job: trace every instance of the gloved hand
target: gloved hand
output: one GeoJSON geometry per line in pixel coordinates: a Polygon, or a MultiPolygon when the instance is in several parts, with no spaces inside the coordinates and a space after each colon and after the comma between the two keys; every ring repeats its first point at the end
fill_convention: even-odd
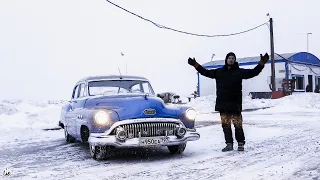
{"type": "Polygon", "coordinates": [[[268,53],[265,53],[265,55],[263,57],[261,53],[260,55],[260,59],[259,63],[260,65],[264,65],[269,59],[269,57],[268,53]]]}
{"type": "Polygon", "coordinates": [[[190,58],[189,56],[188,60],[188,64],[192,66],[195,66],[197,62],[196,62],[195,58],[190,58]]]}

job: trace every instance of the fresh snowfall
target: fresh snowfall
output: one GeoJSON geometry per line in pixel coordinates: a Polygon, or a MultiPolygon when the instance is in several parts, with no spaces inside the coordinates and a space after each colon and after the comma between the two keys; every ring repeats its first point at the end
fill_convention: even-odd
{"type": "Polygon", "coordinates": [[[68,179],[134,179],[193,179],[197,180],[206,179],[242,179],[246,180],[257,179],[277,180],[282,179],[295,180],[320,179],[320,94],[312,93],[299,93],[279,99],[253,99],[244,96],[243,103],[243,114],[246,143],[244,153],[236,150],[237,145],[235,142],[235,150],[230,152],[220,152],[225,145],[219,114],[214,111],[215,97],[211,96],[196,98],[186,104],[195,108],[198,113],[196,121],[196,126],[201,135],[200,140],[188,142],[186,150],[180,155],[171,155],[165,147],[158,149],[122,149],[117,151],[109,160],[101,161],[94,160],[90,157],[88,144],[75,143],[69,144],[65,142],[63,129],[58,129],[58,122],[60,115],[60,109],[65,101],[53,101],[39,102],[20,100],[8,100],[0,102],[0,168],[10,170],[10,175],[6,176],[1,174],[0,179],[43,179],[47,180],[68,179]]]}

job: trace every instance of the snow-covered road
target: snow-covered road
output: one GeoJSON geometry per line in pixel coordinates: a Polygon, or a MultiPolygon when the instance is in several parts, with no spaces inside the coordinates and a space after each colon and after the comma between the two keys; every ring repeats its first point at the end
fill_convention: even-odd
{"type": "MultiPolygon", "coordinates": [[[[67,144],[64,139],[63,130],[47,131],[40,130],[48,125],[43,126],[30,121],[25,128],[11,127],[11,131],[3,126],[4,118],[7,122],[9,116],[1,116],[0,121],[1,126],[0,149],[0,168],[11,168],[11,176],[0,177],[6,179],[44,179],[48,180],[65,179],[167,179],[271,179],[320,179],[320,111],[318,101],[313,104],[304,105],[299,96],[296,101],[286,98],[277,107],[243,113],[246,143],[244,152],[235,151],[224,153],[220,150],[225,145],[221,126],[219,122],[219,115],[215,113],[208,114],[209,110],[199,115],[197,125],[201,136],[200,140],[188,143],[186,151],[181,155],[171,155],[166,148],[145,150],[139,149],[118,150],[108,161],[96,161],[90,158],[88,145],[79,143],[67,144]]],[[[38,115],[35,122],[44,117],[53,118],[52,114],[48,108],[59,110],[57,106],[50,106],[34,113],[38,115]]],[[[55,118],[47,121],[56,123],[55,118]]],[[[310,97],[308,103],[315,98],[310,97]]],[[[12,113],[9,118],[14,119],[12,113]]],[[[21,114],[16,116],[23,118],[21,114]]]]}
{"type": "Polygon", "coordinates": [[[70,144],[65,143],[62,130],[56,131],[46,131],[51,137],[41,141],[13,143],[8,145],[2,144],[0,148],[0,163],[2,168],[9,167],[12,171],[10,178],[23,179],[89,179],[184,179],[298,179],[313,179],[320,178],[320,121],[316,119],[320,117],[320,113],[310,113],[306,115],[297,113],[292,116],[284,115],[264,115],[256,112],[244,113],[246,138],[247,142],[245,152],[234,152],[223,153],[219,150],[224,146],[222,130],[219,124],[198,128],[201,134],[201,140],[189,143],[183,155],[170,155],[165,147],[158,150],[144,150],[140,149],[120,150],[108,161],[95,161],[90,158],[87,145],[78,143],[70,144]]]}

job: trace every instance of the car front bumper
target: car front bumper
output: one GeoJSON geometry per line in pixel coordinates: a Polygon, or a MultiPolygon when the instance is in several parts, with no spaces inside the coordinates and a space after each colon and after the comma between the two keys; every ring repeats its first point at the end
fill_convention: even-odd
{"type": "Polygon", "coordinates": [[[118,140],[115,135],[106,135],[103,133],[95,133],[90,134],[90,136],[88,140],[90,145],[93,146],[103,146],[124,147],[139,147],[160,146],[169,146],[182,144],[187,142],[188,141],[194,141],[199,139],[200,138],[200,134],[194,130],[192,130],[188,129],[184,137],[180,138],[174,135],[170,136],[161,136],[161,137],[166,139],[166,141],[158,144],[150,144],[140,143],[142,139],[147,139],[147,138],[151,139],[155,138],[161,138],[159,137],[149,137],[135,138],[127,139],[123,141],[118,140]]]}

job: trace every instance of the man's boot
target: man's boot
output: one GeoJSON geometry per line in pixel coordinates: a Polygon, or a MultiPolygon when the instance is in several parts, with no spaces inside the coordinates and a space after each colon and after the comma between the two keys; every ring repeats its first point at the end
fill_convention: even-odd
{"type": "Polygon", "coordinates": [[[239,142],[238,145],[238,151],[244,151],[244,143],[243,142],[239,142]]]}
{"type": "Polygon", "coordinates": [[[233,150],[233,143],[227,143],[226,147],[222,149],[222,152],[231,151],[233,150]]]}

